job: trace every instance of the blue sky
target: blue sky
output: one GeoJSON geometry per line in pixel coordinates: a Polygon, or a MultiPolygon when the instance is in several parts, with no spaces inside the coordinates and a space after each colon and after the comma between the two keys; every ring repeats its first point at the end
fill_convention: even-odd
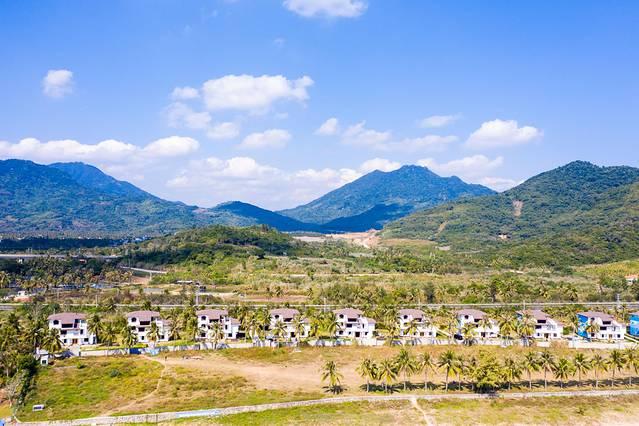
{"type": "Polygon", "coordinates": [[[287,208],[309,200],[374,169],[392,170],[402,164],[425,164],[438,173],[504,189],[535,174],[579,158],[603,165],[639,165],[636,154],[639,111],[639,2],[529,1],[233,0],[182,1],[156,0],[95,2],[0,0],[0,158],[27,158],[41,163],[82,160],[165,198],[206,206],[235,198],[270,208],[287,208]]]}

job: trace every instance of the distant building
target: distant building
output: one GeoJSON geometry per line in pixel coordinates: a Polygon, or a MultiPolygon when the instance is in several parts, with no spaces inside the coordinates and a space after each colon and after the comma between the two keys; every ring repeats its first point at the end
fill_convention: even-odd
{"type": "Polygon", "coordinates": [[[457,311],[458,326],[460,331],[467,324],[473,324],[476,330],[475,332],[477,337],[482,338],[496,338],[499,334],[499,327],[493,319],[489,319],[487,314],[485,312],[475,309],[464,309],[457,311]],[[487,323],[485,320],[488,319],[487,323]]]}
{"type": "Polygon", "coordinates": [[[437,336],[437,328],[430,320],[422,310],[414,309],[401,309],[398,313],[398,319],[401,337],[413,338],[415,339],[422,340],[422,338],[433,339],[437,336]],[[411,333],[409,333],[409,326],[414,321],[415,325],[415,330],[411,333]]]}
{"type": "Polygon", "coordinates": [[[198,318],[199,339],[212,340],[212,330],[215,323],[220,323],[224,339],[236,339],[239,333],[240,323],[237,319],[230,317],[227,310],[215,309],[206,309],[195,312],[198,318]]]}
{"type": "Polygon", "coordinates": [[[78,345],[92,345],[97,343],[96,336],[88,331],[88,326],[86,314],[76,313],[60,313],[58,314],[50,315],[48,318],[48,325],[50,329],[54,328],[59,330],[61,343],[66,347],[78,345]]]}
{"type": "Polygon", "coordinates": [[[336,321],[338,325],[336,333],[337,337],[345,337],[358,339],[361,338],[370,338],[374,337],[376,323],[373,319],[365,317],[363,312],[361,310],[350,308],[334,310],[336,321]]]}
{"type": "Polygon", "coordinates": [[[280,308],[276,309],[269,310],[270,320],[270,329],[272,332],[280,321],[284,325],[285,333],[284,338],[288,340],[308,337],[310,330],[310,324],[308,319],[303,319],[303,326],[301,331],[301,335],[298,336],[298,331],[295,326],[295,318],[299,317],[300,313],[298,310],[290,308],[280,308]]]}
{"type": "Polygon", "coordinates": [[[639,280],[639,275],[633,274],[631,275],[627,275],[625,278],[627,283],[630,284],[636,284],[639,280]]]}
{"type": "Polygon", "coordinates": [[[139,343],[149,343],[149,333],[152,322],[156,324],[158,331],[157,341],[161,342],[169,340],[170,333],[170,329],[168,321],[162,319],[159,312],[155,311],[135,311],[127,314],[126,316],[128,325],[136,335],[139,343]]]}
{"type": "Polygon", "coordinates": [[[540,310],[527,310],[525,311],[518,311],[517,315],[520,320],[526,315],[529,315],[535,322],[535,328],[533,336],[536,339],[555,339],[563,337],[563,324],[547,315],[547,314],[540,310]]]}
{"type": "Polygon", "coordinates": [[[582,337],[587,339],[608,340],[623,340],[625,337],[625,325],[617,321],[613,316],[606,313],[595,311],[586,311],[577,314],[578,320],[578,327],[577,334],[582,337]]]}

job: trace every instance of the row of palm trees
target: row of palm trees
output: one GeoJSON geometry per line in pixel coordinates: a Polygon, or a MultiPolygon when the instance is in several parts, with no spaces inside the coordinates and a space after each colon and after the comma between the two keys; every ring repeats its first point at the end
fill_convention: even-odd
{"type": "MultiPolygon", "coordinates": [[[[591,356],[579,351],[572,357],[557,357],[550,351],[529,351],[519,358],[509,356],[499,360],[488,352],[480,352],[479,356],[465,356],[452,350],[447,350],[436,357],[427,351],[415,356],[403,348],[396,356],[378,361],[368,358],[364,359],[357,368],[357,372],[366,382],[366,391],[370,392],[379,382],[385,392],[395,390],[399,378],[405,391],[411,383],[410,378],[423,374],[423,389],[428,390],[431,386],[430,378],[439,372],[444,374],[443,389],[448,392],[451,378],[456,378],[457,389],[461,391],[464,380],[472,391],[494,391],[501,388],[510,389],[525,377],[529,389],[533,388],[533,377],[535,373],[543,374],[544,389],[548,388],[548,377],[552,375],[562,389],[569,379],[576,377],[578,386],[583,386],[583,377],[592,371],[595,377],[594,386],[599,387],[602,373],[609,373],[610,387],[618,384],[618,375],[628,371],[628,385],[632,385],[633,374],[639,374],[639,349],[613,350],[607,356],[597,353],[591,356]]],[[[330,391],[337,392],[341,390],[341,376],[334,361],[328,361],[322,370],[322,379],[328,381],[330,391]]]]}

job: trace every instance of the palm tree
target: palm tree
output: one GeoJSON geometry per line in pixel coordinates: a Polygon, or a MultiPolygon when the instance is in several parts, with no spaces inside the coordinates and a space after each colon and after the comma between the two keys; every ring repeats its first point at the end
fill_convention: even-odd
{"type": "Polygon", "coordinates": [[[479,321],[477,325],[479,328],[483,328],[484,332],[484,337],[483,335],[482,340],[485,340],[489,335],[489,334],[488,330],[492,329],[493,325],[493,321],[489,316],[488,314],[485,314],[479,321]]]}
{"type": "Polygon", "coordinates": [[[338,372],[336,363],[333,361],[327,361],[323,367],[322,372],[322,381],[329,381],[329,389],[334,393],[338,393],[340,389],[339,387],[342,379],[343,379],[343,375],[338,372]]]}
{"type": "Polygon", "coordinates": [[[408,337],[413,343],[414,344],[415,343],[417,338],[416,338],[418,331],[418,324],[417,320],[413,319],[407,323],[405,328],[404,329],[402,334],[406,337],[408,337]]]}
{"type": "Polygon", "coordinates": [[[332,312],[327,314],[323,320],[323,328],[326,333],[337,342],[337,332],[340,328],[340,324],[334,314],[332,312]]]}
{"type": "Polygon", "coordinates": [[[154,347],[156,342],[159,340],[159,329],[156,322],[154,320],[150,325],[149,330],[147,334],[148,341],[150,342],[152,347],[154,347]]]}
{"type": "Polygon", "coordinates": [[[611,383],[613,387],[615,384],[615,373],[623,371],[626,365],[626,360],[623,352],[617,349],[611,350],[609,361],[612,372],[611,383]]]}
{"type": "Polygon", "coordinates": [[[520,364],[512,358],[508,357],[504,360],[502,369],[503,373],[503,376],[507,384],[509,391],[511,388],[512,382],[521,378],[522,368],[520,364]]]}
{"type": "Polygon", "coordinates": [[[87,327],[89,333],[94,334],[98,343],[101,341],[102,335],[102,324],[100,316],[95,312],[89,319],[87,327]]]}
{"type": "Polygon", "coordinates": [[[430,353],[424,352],[418,359],[418,364],[420,369],[424,374],[424,389],[428,390],[428,375],[429,371],[435,371],[436,366],[430,353]]]}
{"type": "Polygon", "coordinates": [[[102,332],[102,343],[111,346],[116,341],[117,337],[117,331],[115,326],[112,322],[108,322],[104,324],[102,332]]]}
{"type": "Polygon", "coordinates": [[[122,330],[121,334],[122,344],[127,350],[130,353],[131,348],[137,343],[137,336],[135,332],[129,327],[124,327],[122,330]]]}
{"type": "Polygon", "coordinates": [[[512,312],[507,312],[500,316],[499,320],[500,334],[505,344],[509,343],[512,337],[516,332],[517,324],[517,320],[515,316],[512,312]]]}
{"type": "Polygon", "coordinates": [[[521,363],[522,369],[527,373],[529,384],[529,389],[532,389],[532,373],[540,370],[540,368],[538,356],[536,352],[531,351],[526,353],[521,363]]]}
{"type": "Polygon", "coordinates": [[[380,364],[377,377],[384,383],[384,388],[385,392],[388,392],[388,386],[393,384],[397,377],[396,365],[393,361],[389,359],[384,359],[380,364]]]}
{"type": "Polygon", "coordinates": [[[608,370],[610,364],[608,359],[605,358],[599,354],[595,354],[592,359],[591,362],[592,367],[595,373],[595,387],[598,388],[599,382],[599,372],[602,371],[604,372],[608,370]]]}
{"type": "Polygon", "coordinates": [[[391,345],[395,342],[400,334],[400,330],[399,326],[396,322],[392,322],[386,326],[386,344],[391,345]]]}
{"type": "Polygon", "coordinates": [[[600,325],[596,322],[592,320],[590,320],[586,326],[585,329],[586,334],[587,332],[588,340],[590,340],[594,336],[599,333],[600,329],[600,325]]]}
{"type": "Polygon", "coordinates": [[[438,363],[438,367],[444,369],[446,374],[445,379],[445,390],[448,391],[449,377],[451,372],[454,373],[456,372],[458,367],[456,354],[452,350],[448,350],[439,356],[438,363]]]}
{"type": "Polygon", "coordinates": [[[547,389],[547,373],[553,370],[555,364],[555,360],[553,355],[547,350],[540,353],[539,360],[539,365],[542,370],[543,368],[544,376],[544,389],[547,389]]]}
{"type": "MultiPolygon", "coordinates": [[[[639,354],[637,350],[637,347],[625,349],[625,356],[627,365],[630,370],[631,367],[636,375],[639,371],[639,354]]],[[[632,386],[632,373],[629,376],[629,385],[632,386]]]]}
{"type": "Polygon", "coordinates": [[[218,345],[218,341],[222,339],[224,336],[224,332],[222,324],[218,321],[214,322],[213,323],[209,331],[209,337],[213,342],[213,349],[217,349],[218,345]]]}
{"type": "Polygon", "coordinates": [[[361,363],[357,369],[357,371],[360,375],[360,376],[366,380],[366,391],[369,392],[370,390],[370,381],[376,380],[377,374],[377,367],[374,361],[369,358],[365,358],[361,363]]]}
{"type": "Polygon", "coordinates": [[[279,346],[280,341],[283,337],[287,335],[287,330],[286,326],[283,321],[279,320],[274,325],[272,329],[273,334],[276,339],[277,345],[279,346]]]}
{"type": "Polygon", "coordinates": [[[465,323],[461,330],[461,334],[463,341],[465,345],[470,346],[475,342],[476,334],[477,329],[475,325],[471,323],[465,323]]]}
{"type": "Polygon", "coordinates": [[[294,328],[297,339],[297,344],[299,347],[299,345],[303,338],[305,333],[307,321],[301,314],[295,317],[293,321],[293,328],[294,328]]]}
{"type": "Polygon", "coordinates": [[[48,332],[44,337],[42,343],[43,348],[52,354],[59,353],[62,349],[62,342],[60,338],[60,334],[59,330],[55,328],[51,328],[48,332]]]}
{"type": "Polygon", "coordinates": [[[403,347],[395,359],[395,363],[397,368],[398,373],[402,373],[404,380],[403,386],[404,390],[406,390],[408,378],[414,373],[416,369],[415,360],[405,348],[403,347]]]}
{"type": "Polygon", "coordinates": [[[553,369],[554,374],[556,378],[560,380],[560,387],[563,388],[564,381],[573,374],[573,366],[569,360],[562,357],[554,364],[553,369]]]}
{"type": "Polygon", "coordinates": [[[582,375],[588,371],[592,368],[591,361],[582,353],[578,353],[574,356],[572,364],[573,364],[574,368],[578,375],[578,383],[581,388],[582,382],[582,375]]]}
{"type": "Polygon", "coordinates": [[[530,346],[534,334],[536,321],[530,314],[529,312],[523,312],[522,316],[517,324],[516,332],[522,340],[523,346],[530,346]]]}

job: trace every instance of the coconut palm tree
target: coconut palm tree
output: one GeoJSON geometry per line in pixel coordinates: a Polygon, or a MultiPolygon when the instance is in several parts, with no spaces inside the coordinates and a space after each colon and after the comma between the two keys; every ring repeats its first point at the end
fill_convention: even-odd
{"type": "Polygon", "coordinates": [[[547,350],[540,353],[539,360],[539,367],[543,370],[544,376],[544,389],[547,389],[547,373],[552,371],[554,369],[555,361],[554,356],[547,350]]]}
{"type": "Polygon", "coordinates": [[[578,383],[581,388],[582,382],[582,375],[587,372],[592,368],[591,361],[581,352],[576,354],[573,358],[572,365],[573,363],[574,368],[578,375],[578,383]]]}
{"type": "Polygon", "coordinates": [[[530,315],[530,313],[525,311],[517,323],[516,332],[522,340],[522,344],[527,347],[531,345],[531,341],[533,340],[533,336],[535,331],[536,320],[530,315]]]}
{"type": "Polygon", "coordinates": [[[104,323],[102,333],[102,343],[109,346],[113,345],[117,338],[117,329],[112,321],[104,323]]]}
{"type": "Polygon", "coordinates": [[[465,323],[461,330],[461,334],[464,344],[465,345],[470,346],[475,342],[476,338],[476,333],[477,329],[475,325],[471,323],[465,323]]]}
{"type": "Polygon", "coordinates": [[[100,316],[95,312],[89,319],[87,327],[89,333],[94,334],[98,343],[101,341],[102,335],[102,329],[103,329],[101,320],[100,316]]]}
{"type": "Polygon", "coordinates": [[[523,370],[527,373],[529,385],[529,389],[532,389],[532,373],[540,370],[539,360],[537,352],[530,351],[525,354],[521,362],[521,366],[523,370]]]}
{"type": "Polygon", "coordinates": [[[490,330],[493,326],[493,321],[491,317],[487,314],[485,314],[479,321],[477,325],[478,327],[483,329],[484,331],[482,339],[483,342],[489,335],[488,330],[490,330]]]}
{"type": "Polygon", "coordinates": [[[336,343],[338,338],[337,333],[340,328],[340,324],[335,316],[332,312],[328,312],[324,317],[322,322],[323,330],[327,333],[329,337],[333,338],[336,343]]]}
{"type": "MultiPolygon", "coordinates": [[[[635,374],[639,373],[639,353],[636,346],[625,350],[624,353],[626,359],[626,363],[628,368],[633,370],[635,374]]],[[[633,377],[631,373],[628,380],[629,380],[628,384],[632,387],[632,381],[633,377]]]]}
{"type": "Polygon", "coordinates": [[[385,343],[389,345],[390,346],[397,340],[400,334],[400,330],[399,325],[395,322],[390,322],[386,327],[385,343]]]}
{"type": "Polygon", "coordinates": [[[513,335],[515,335],[517,327],[517,319],[515,315],[511,312],[506,312],[500,316],[498,322],[501,336],[505,344],[509,344],[511,340],[513,335]]]}
{"type": "Polygon", "coordinates": [[[62,349],[62,343],[59,330],[55,328],[51,328],[46,334],[43,339],[42,344],[43,348],[52,354],[59,353],[62,349]]]}
{"type": "Polygon", "coordinates": [[[122,345],[126,348],[129,353],[130,353],[131,348],[137,343],[137,336],[135,332],[129,327],[124,327],[121,332],[122,345]]]}
{"type": "Polygon", "coordinates": [[[608,371],[610,364],[608,359],[603,357],[599,354],[595,354],[591,360],[592,369],[594,370],[595,374],[595,387],[598,388],[599,382],[599,372],[604,372],[608,371]]]}
{"type": "Polygon", "coordinates": [[[562,357],[554,364],[553,369],[554,374],[556,379],[560,379],[560,387],[563,389],[564,381],[573,374],[573,366],[571,362],[567,359],[562,357]]]}
{"type": "Polygon", "coordinates": [[[428,375],[429,371],[433,371],[437,368],[430,353],[424,352],[417,360],[419,368],[424,374],[424,389],[428,390],[428,375]]]}
{"type": "Polygon", "coordinates": [[[449,377],[451,373],[456,373],[458,367],[456,354],[452,350],[448,350],[439,356],[438,363],[438,367],[444,369],[445,373],[445,390],[448,391],[449,377]]]}
{"type": "Polygon", "coordinates": [[[521,378],[522,368],[520,364],[513,358],[508,357],[504,359],[502,369],[504,381],[506,382],[509,390],[511,389],[512,382],[521,378]]]}
{"type": "Polygon", "coordinates": [[[600,329],[600,325],[596,322],[592,320],[589,320],[589,321],[585,328],[585,332],[587,333],[588,339],[589,340],[591,340],[593,336],[594,336],[599,333],[600,329]]]}
{"type": "Polygon", "coordinates": [[[370,382],[376,380],[377,374],[377,366],[373,360],[369,358],[365,358],[357,368],[357,372],[361,375],[360,376],[366,380],[366,391],[369,392],[370,390],[370,382]]]}
{"type": "Polygon", "coordinates": [[[213,349],[217,349],[219,340],[223,339],[224,335],[224,332],[222,324],[218,321],[216,321],[211,324],[211,327],[209,331],[208,336],[213,342],[213,349]]]}
{"type": "Polygon", "coordinates": [[[623,352],[617,349],[611,351],[609,359],[610,367],[612,372],[611,383],[612,386],[615,386],[615,373],[623,371],[626,365],[626,359],[623,352]]]}
{"type": "Polygon", "coordinates": [[[395,359],[395,364],[397,368],[397,372],[403,375],[403,389],[406,390],[407,386],[408,378],[415,372],[416,368],[416,364],[414,359],[406,349],[402,348],[398,354],[395,359]]]}
{"type": "Polygon", "coordinates": [[[392,385],[397,378],[396,364],[392,361],[394,360],[386,359],[380,363],[377,376],[384,384],[384,389],[387,393],[389,385],[392,385]]]}
{"type": "Polygon", "coordinates": [[[414,344],[416,343],[419,323],[418,325],[417,320],[413,319],[407,323],[405,329],[404,329],[402,334],[403,334],[405,338],[407,338],[414,344]]]}
{"type": "Polygon", "coordinates": [[[283,321],[279,320],[274,325],[272,329],[273,334],[276,340],[278,346],[279,346],[281,339],[287,335],[287,330],[286,326],[283,321]]]}
{"type": "Polygon", "coordinates": [[[305,333],[307,321],[305,317],[300,314],[296,316],[293,320],[293,328],[294,328],[297,340],[297,345],[298,347],[302,340],[305,333]]]}
{"type": "Polygon", "coordinates": [[[147,334],[147,338],[152,347],[155,347],[155,343],[159,340],[159,329],[156,322],[154,320],[150,325],[147,334]]]}
{"type": "Polygon", "coordinates": [[[342,374],[338,372],[337,366],[334,361],[327,361],[324,365],[322,371],[322,381],[328,381],[330,391],[337,394],[340,390],[340,385],[343,378],[342,374]]]}

